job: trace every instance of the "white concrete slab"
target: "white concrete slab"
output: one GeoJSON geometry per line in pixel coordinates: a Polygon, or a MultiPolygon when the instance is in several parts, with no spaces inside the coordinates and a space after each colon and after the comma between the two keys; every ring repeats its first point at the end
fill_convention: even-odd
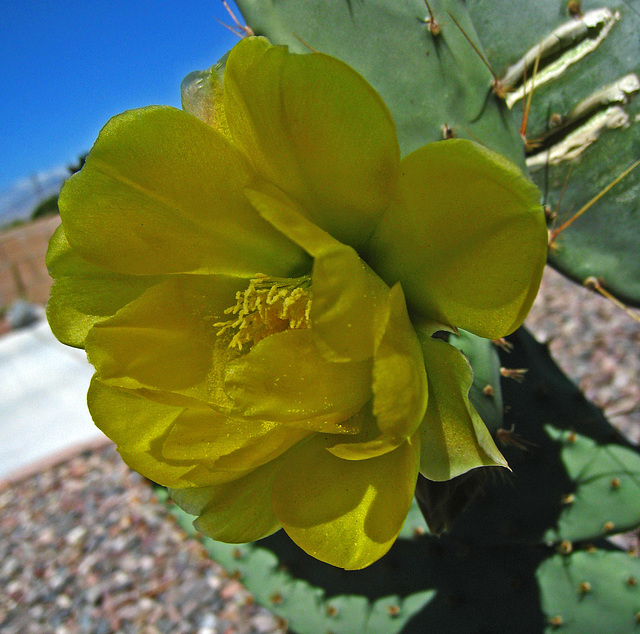
{"type": "Polygon", "coordinates": [[[86,405],[86,394],[93,371],[85,356],[84,351],[70,348],[58,342],[51,332],[45,319],[33,326],[12,332],[0,338],[0,478],[35,461],[79,443],[95,439],[103,435],[93,424],[86,405]]]}

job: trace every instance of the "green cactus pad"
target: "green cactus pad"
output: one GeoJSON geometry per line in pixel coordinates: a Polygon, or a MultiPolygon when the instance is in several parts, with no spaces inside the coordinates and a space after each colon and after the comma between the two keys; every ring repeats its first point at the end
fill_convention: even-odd
{"type": "Polygon", "coordinates": [[[450,16],[449,11],[472,40],[478,40],[464,4],[458,0],[433,0],[429,3],[440,27],[440,35],[432,35],[426,20],[429,12],[423,0],[403,2],[384,0],[315,0],[311,2],[296,0],[237,0],[237,5],[256,35],[265,35],[275,44],[286,44],[292,52],[308,53],[312,49],[341,59],[361,73],[378,91],[391,111],[397,127],[402,154],[406,154],[429,142],[443,139],[443,126],[447,125],[456,137],[477,140],[507,157],[524,168],[522,147],[510,113],[490,92],[490,73],[450,16]]]}
{"type": "Polygon", "coordinates": [[[590,539],[594,534],[617,532],[631,529],[638,525],[640,516],[640,457],[636,451],[616,444],[607,443],[600,445],[588,438],[572,432],[562,431],[550,426],[546,431],[554,441],[561,444],[560,457],[573,484],[571,490],[562,496],[565,504],[556,526],[547,530],[543,539],[557,542],[563,540],[572,541],[590,539]]]}
{"type": "Polygon", "coordinates": [[[543,562],[535,573],[539,584],[543,609],[547,617],[547,631],[577,634],[589,632],[636,632],[639,626],[640,596],[640,560],[621,551],[599,550],[575,552],[568,556],[556,555],[543,562]]]}
{"type": "MultiPolygon", "coordinates": [[[[555,0],[496,2],[492,0],[469,0],[468,8],[491,63],[500,75],[529,49],[536,51],[536,46],[558,27],[575,25],[589,16],[592,24],[604,19],[602,11],[610,11],[612,21],[600,43],[576,62],[568,65],[556,78],[535,87],[527,131],[528,140],[543,140],[543,145],[531,151],[528,160],[532,177],[546,195],[548,206],[559,214],[554,225],[559,226],[593,198],[640,157],[640,4],[618,0],[607,4],[586,0],[580,3],[584,17],[568,15],[567,2],[555,0]],[[581,150],[579,140],[596,139],[581,150]]],[[[549,256],[550,264],[581,284],[589,277],[599,278],[603,287],[631,305],[640,305],[640,167],[624,179],[558,236],[549,256]]],[[[563,55],[572,55],[586,42],[596,42],[603,31],[601,25],[591,27],[587,39],[578,38],[561,54],[555,54],[539,63],[541,71],[563,55]]],[[[523,103],[519,100],[513,110],[517,117],[521,117],[523,103]]],[[[528,78],[534,73],[529,65],[528,78]]]]}

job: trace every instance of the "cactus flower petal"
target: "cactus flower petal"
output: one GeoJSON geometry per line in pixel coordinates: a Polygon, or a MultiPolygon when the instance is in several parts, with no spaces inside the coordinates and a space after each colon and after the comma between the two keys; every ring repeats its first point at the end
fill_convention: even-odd
{"type": "Polygon", "coordinates": [[[217,131],[187,113],[168,107],[149,107],[139,110],[126,112],[111,119],[101,132],[81,171],[69,181],[60,198],[61,217],[69,243],[86,260],[115,272],[146,275],[186,272],[210,272],[251,275],[257,271],[273,275],[287,275],[305,265],[304,254],[261,219],[242,193],[251,176],[247,162],[236,148],[217,131]]]}
{"type": "MultiPolygon", "coordinates": [[[[277,423],[236,419],[207,408],[197,408],[191,407],[184,410],[175,420],[162,445],[162,459],[177,461],[202,461],[215,476],[206,474],[205,482],[223,483],[238,479],[243,473],[247,473],[273,460],[308,435],[307,431],[287,429],[277,423]]],[[[184,485],[179,482],[168,486],[179,488],[184,485]]],[[[194,478],[190,485],[203,483],[194,478]]]]}
{"type": "Polygon", "coordinates": [[[394,195],[399,174],[399,148],[394,124],[388,109],[374,89],[346,64],[323,54],[291,55],[283,47],[273,47],[264,38],[245,39],[236,45],[226,64],[224,83],[224,103],[227,120],[233,141],[244,153],[259,176],[278,187],[300,203],[310,219],[341,242],[357,247],[367,238],[394,195]]]}
{"type": "Polygon", "coordinates": [[[518,168],[490,150],[464,140],[455,139],[426,145],[402,159],[401,202],[386,213],[372,238],[370,252],[377,265],[376,269],[389,285],[401,280],[408,304],[439,322],[467,330],[480,336],[495,339],[510,333],[520,325],[531,306],[539,285],[546,256],[547,231],[544,217],[540,212],[540,193],[534,185],[522,177],[518,168]],[[420,246],[411,250],[406,247],[409,242],[420,246]]]}
{"type": "Polygon", "coordinates": [[[166,392],[224,408],[229,400],[222,388],[222,368],[217,375],[212,369],[212,361],[219,358],[221,362],[213,367],[219,367],[229,355],[228,347],[216,335],[216,330],[212,325],[228,306],[233,303],[235,293],[245,285],[245,281],[225,276],[169,276],[129,303],[112,317],[94,326],[87,336],[85,347],[89,359],[100,375],[101,379],[116,387],[166,392]]]}
{"type": "Polygon", "coordinates": [[[388,551],[402,527],[412,501],[417,475],[417,459],[420,443],[417,437],[403,444],[395,450],[366,460],[343,460],[327,452],[326,448],[329,441],[325,436],[317,435],[294,448],[278,472],[273,486],[273,502],[277,517],[293,540],[311,555],[325,562],[348,569],[358,569],[368,566],[388,551]]]}
{"type": "Polygon", "coordinates": [[[59,225],[51,240],[47,255],[47,266],[56,283],[52,289],[47,307],[47,316],[53,332],[61,342],[74,347],[83,348],[87,334],[93,325],[114,315],[118,310],[132,301],[161,279],[155,276],[137,276],[114,273],[88,262],[69,246],[63,226],[59,225]]]}
{"type": "Polygon", "coordinates": [[[88,395],[89,408],[95,421],[105,433],[118,440],[118,450],[129,465],[160,484],[176,489],[202,487],[234,481],[283,454],[291,447],[308,435],[307,431],[284,429],[275,423],[259,423],[231,419],[206,407],[185,407],[174,403],[151,400],[142,392],[113,387],[94,376],[88,395]]]}
{"type": "Polygon", "coordinates": [[[47,261],[55,281],[47,313],[54,332],[63,342],[84,348],[96,371],[87,398],[94,422],[115,442],[126,463],[167,488],[179,505],[198,516],[196,526],[211,537],[231,542],[257,539],[283,527],[297,544],[322,561],[354,570],[371,564],[389,550],[407,516],[419,471],[432,480],[444,480],[482,466],[506,464],[468,398],[473,373],[462,353],[431,335],[460,327],[484,336],[502,337],[521,323],[536,293],[546,254],[544,217],[536,189],[509,163],[468,141],[455,140],[429,145],[400,160],[394,124],[386,106],[370,85],[344,63],[322,54],[295,55],[260,38],[245,38],[229,54],[223,79],[202,88],[203,75],[191,75],[182,86],[185,111],[157,106],[124,113],[106,124],[80,172],[66,183],[59,200],[63,226],[51,240],[47,261]]]}
{"type": "Polygon", "coordinates": [[[124,461],[132,468],[155,482],[173,486],[193,486],[193,471],[203,470],[201,466],[192,461],[186,462],[169,461],[162,458],[162,447],[164,440],[182,409],[174,406],[150,400],[141,395],[106,385],[98,377],[94,376],[87,395],[87,400],[92,417],[101,430],[108,436],[116,440],[118,450],[124,461]]]}
{"type": "Polygon", "coordinates": [[[422,439],[420,473],[430,480],[443,481],[451,479],[479,466],[498,466],[507,467],[506,461],[497,448],[489,432],[467,396],[473,380],[473,372],[466,358],[450,344],[422,334],[418,331],[426,366],[434,369],[429,380],[429,402],[424,422],[420,429],[422,439]]]}
{"type": "Polygon", "coordinates": [[[391,451],[413,436],[423,420],[427,408],[428,388],[424,362],[419,341],[407,314],[405,302],[401,287],[397,284],[389,291],[389,303],[386,327],[375,352],[373,370],[373,396],[371,416],[376,424],[362,425],[360,435],[327,447],[328,451],[344,459],[361,460],[391,451]]]}
{"type": "Polygon", "coordinates": [[[280,528],[280,523],[274,511],[271,496],[275,474],[279,465],[278,461],[272,461],[252,471],[241,478],[211,487],[170,490],[171,495],[175,502],[189,513],[200,516],[194,522],[195,528],[215,539],[229,543],[240,543],[260,539],[271,534],[280,528]]]}
{"type": "Polygon", "coordinates": [[[355,433],[359,430],[345,426],[345,418],[357,413],[371,399],[371,364],[369,360],[347,363],[333,363],[325,360],[314,342],[310,329],[300,330],[290,330],[267,338],[257,343],[251,351],[228,364],[226,371],[225,389],[234,402],[231,414],[251,419],[275,421],[294,426],[334,433],[355,433]]]}

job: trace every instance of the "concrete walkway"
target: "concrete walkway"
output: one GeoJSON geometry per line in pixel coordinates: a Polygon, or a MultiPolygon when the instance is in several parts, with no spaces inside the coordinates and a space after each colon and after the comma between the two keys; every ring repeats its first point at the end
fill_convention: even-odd
{"type": "Polygon", "coordinates": [[[86,394],[93,371],[82,350],[72,349],[58,342],[52,334],[45,319],[35,325],[0,336],[0,480],[56,453],[82,443],[99,442],[104,436],[93,424],[86,405],[86,394]]]}

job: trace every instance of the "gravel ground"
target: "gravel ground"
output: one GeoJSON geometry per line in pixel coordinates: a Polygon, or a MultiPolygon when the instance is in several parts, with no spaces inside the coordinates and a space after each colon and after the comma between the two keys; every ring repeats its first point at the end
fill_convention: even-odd
{"type": "MultiPolygon", "coordinates": [[[[525,323],[539,341],[548,342],[551,353],[561,368],[580,388],[588,398],[604,409],[611,423],[636,444],[640,444],[640,331],[640,324],[608,300],[596,293],[571,282],[547,266],[539,295],[525,323]]],[[[640,316],[640,311],[635,310],[636,315],[640,316]]]]}
{"type": "Polygon", "coordinates": [[[149,482],[126,467],[111,444],[101,449],[84,453],[11,486],[6,484],[0,490],[0,630],[5,634],[76,633],[107,634],[111,632],[154,634],[159,633],[238,634],[286,632],[286,626],[267,610],[255,604],[246,589],[209,558],[199,540],[189,539],[155,497],[149,482]]]}
{"type": "MultiPolygon", "coordinates": [[[[286,632],[286,625],[265,609],[255,605],[249,593],[209,558],[199,541],[188,538],[155,497],[147,481],[126,468],[111,445],[81,454],[17,482],[0,484],[0,629],[4,634],[137,632],[148,634],[159,632],[213,634],[286,632]]],[[[640,442],[640,325],[604,299],[563,279],[551,270],[546,272],[540,296],[526,324],[540,340],[548,341],[552,352],[566,373],[579,383],[584,392],[608,411],[614,424],[633,441],[640,442]]]]}

